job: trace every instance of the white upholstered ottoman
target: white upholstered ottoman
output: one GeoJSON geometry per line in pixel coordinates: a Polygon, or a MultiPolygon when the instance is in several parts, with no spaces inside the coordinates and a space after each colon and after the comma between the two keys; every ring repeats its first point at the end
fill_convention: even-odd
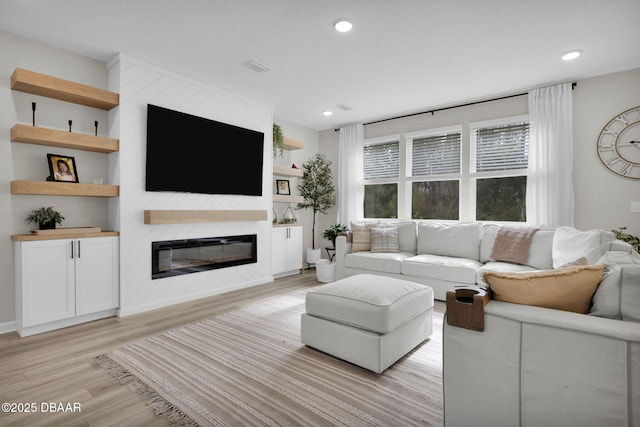
{"type": "Polygon", "coordinates": [[[343,279],[311,290],[306,294],[306,312],[301,315],[301,339],[302,343],[377,373],[381,373],[412,349],[429,337],[432,333],[433,290],[427,286],[403,280],[378,275],[362,274],[343,279]]]}

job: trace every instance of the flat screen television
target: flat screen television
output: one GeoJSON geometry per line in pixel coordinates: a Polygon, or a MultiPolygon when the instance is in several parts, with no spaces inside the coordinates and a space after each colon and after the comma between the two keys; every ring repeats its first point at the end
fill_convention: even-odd
{"type": "Polygon", "coordinates": [[[264,144],[264,133],[148,104],[147,115],[146,182],[145,187],[147,191],[258,196],[262,196],[264,144]]]}

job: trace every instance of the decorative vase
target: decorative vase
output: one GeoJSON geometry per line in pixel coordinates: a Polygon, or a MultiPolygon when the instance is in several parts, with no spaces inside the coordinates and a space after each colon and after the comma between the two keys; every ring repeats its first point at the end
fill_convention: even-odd
{"type": "Polygon", "coordinates": [[[309,264],[313,264],[315,265],[321,258],[321,249],[313,249],[307,248],[306,253],[306,262],[309,264]]]}
{"type": "Polygon", "coordinates": [[[274,224],[278,224],[278,217],[276,213],[275,208],[273,210],[273,218],[272,223],[274,224]]]}

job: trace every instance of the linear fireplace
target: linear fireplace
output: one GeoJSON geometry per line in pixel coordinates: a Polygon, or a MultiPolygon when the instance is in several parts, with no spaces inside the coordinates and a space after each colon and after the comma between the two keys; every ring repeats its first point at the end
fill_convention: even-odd
{"type": "Polygon", "coordinates": [[[215,237],[152,242],[152,279],[168,277],[252,263],[257,263],[257,235],[250,235],[215,237]]]}

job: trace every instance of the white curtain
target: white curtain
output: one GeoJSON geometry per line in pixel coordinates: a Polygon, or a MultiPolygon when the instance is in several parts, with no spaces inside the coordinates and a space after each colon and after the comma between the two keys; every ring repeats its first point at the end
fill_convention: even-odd
{"type": "Polygon", "coordinates": [[[531,90],[528,95],[530,127],[529,146],[529,160],[527,180],[526,203],[527,210],[526,215],[528,223],[541,226],[554,227],[574,225],[574,200],[572,176],[573,151],[572,114],[572,83],[566,83],[554,86],[531,90]]]}
{"type": "Polygon", "coordinates": [[[349,226],[349,221],[361,220],[364,215],[363,209],[364,197],[363,149],[363,143],[364,133],[362,124],[357,124],[340,128],[339,133],[339,161],[338,184],[338,210],[337,223],[349,226]]]}

